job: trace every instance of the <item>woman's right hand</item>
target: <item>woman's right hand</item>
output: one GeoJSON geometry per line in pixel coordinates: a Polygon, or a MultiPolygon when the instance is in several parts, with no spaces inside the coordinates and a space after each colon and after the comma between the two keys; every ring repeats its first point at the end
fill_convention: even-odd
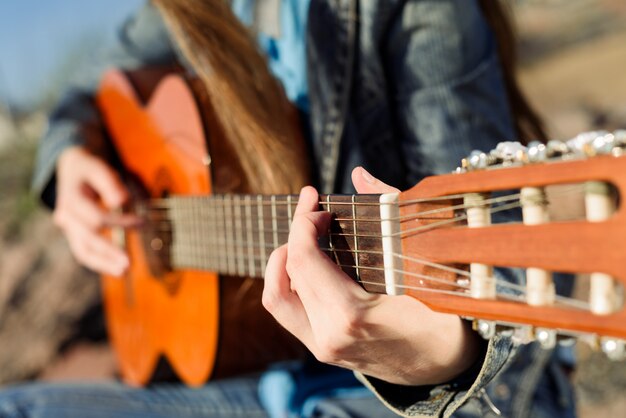
{"type": "Polygon", "coordinates": [[[53,216],[55,224],[61,228],[69,242],[72,253],[81,264],[97,272],[117,276],[123,275],[129,266],[129,259],[125,252],[100,233],[104,227],[127,227],[136,226],[139,222],[136,216],[112,212],[122,207],[130,195],[116,173],[106,162],[90,153],[82,147],[76,146],[64,150],[57,161],[57,197],[53,216]]]}

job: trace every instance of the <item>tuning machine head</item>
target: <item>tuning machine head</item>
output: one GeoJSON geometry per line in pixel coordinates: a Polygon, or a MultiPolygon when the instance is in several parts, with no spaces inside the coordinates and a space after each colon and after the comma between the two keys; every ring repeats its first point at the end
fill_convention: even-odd
{"type": "Polygon", "coordinates": [[[534,163],[545,162],[548,158],[548,150],[546,145],[538,141],[531,141],[528,145],[528,149],[527,153],[529,162],[534,163]]]}
{"type": "Polygon", "coordinates": [[[527,147],[516,141],[505,141],[498,144],[495,149],[490,152],[492,159],[498,163],[506,165],[518,163],[524,163],[528,161],[528,151],[527,147]]]}
{"type": "Polygon", "coordinates": [[[626,346],[624,341],[622,340],[607,338],[601,339],[600,345],[603,352],[610,360],[617,361],[623,361],[626,357],[626,346]]]}
{"type": "Polygon", "coordinates": [[[462,168],[469,171],[484,169],[493,163],[492,162],[489,155],[479,150],[472,150],[468,157],[467,157],[462,160],[462,168]]]}

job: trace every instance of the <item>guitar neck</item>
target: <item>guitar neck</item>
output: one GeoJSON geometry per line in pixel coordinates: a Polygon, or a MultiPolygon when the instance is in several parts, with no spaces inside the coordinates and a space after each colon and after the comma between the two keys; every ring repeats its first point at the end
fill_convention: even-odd
{"type": "MultiPolygon", "coordinates": [[[[287,242],[298,200],[298,195],[213,195],[198,197],[172,197],[151,202],[150,215],[152,228],[149,245],[152,250],[159,249],[164,246],[155,242],[168,243],[169,265],[175,269],[187,269],[217,272],[224,275],[236,276],[263,277],[271,252],[287,242]]],[[[328,235],[320,239],[320,247],[349,275],[375,292],[384,291],[383,237],[381,231],[385,214],[397,212],[397,202],[395,210],[384,210],[381,218],[380,195],[320,195],[320,210],[328,211],[333,215],[328,235]]]]}

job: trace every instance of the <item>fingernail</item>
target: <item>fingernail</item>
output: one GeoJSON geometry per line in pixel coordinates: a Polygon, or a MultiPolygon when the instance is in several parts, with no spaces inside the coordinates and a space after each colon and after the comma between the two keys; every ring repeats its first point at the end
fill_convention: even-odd
{"type": "Polygon", "coordinates": [[[376,179],[366,170],[363,168],[362,167],[361,172],[362,176],[365,181],[370,184],[374,184],[376,183],[376,179]]]}

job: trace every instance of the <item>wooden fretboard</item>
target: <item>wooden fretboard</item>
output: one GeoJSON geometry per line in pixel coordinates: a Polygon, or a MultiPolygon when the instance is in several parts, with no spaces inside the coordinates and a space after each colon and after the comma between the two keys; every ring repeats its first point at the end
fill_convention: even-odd
{"type": "MultiPolygon", "coordinates": [[[[271,252],[287,242],[290,229],[298,199],[298,195],[213,195],[206,197],[172,197],[151,202],[148,207],[150,223],[146,250],[167,254],[171,268],[214,271],[223,275],[236,276],[263,277],[271,252]]],[[[328,236],[320,238],[320,247],[347,273],[356,280],[361,281],[368,290],[380,292],[384,291],[383,256],[383,246],[381,234],[381,217],[379,195],[320,195],[320,210],[331,212],[333,216],[328,236]]]]}

